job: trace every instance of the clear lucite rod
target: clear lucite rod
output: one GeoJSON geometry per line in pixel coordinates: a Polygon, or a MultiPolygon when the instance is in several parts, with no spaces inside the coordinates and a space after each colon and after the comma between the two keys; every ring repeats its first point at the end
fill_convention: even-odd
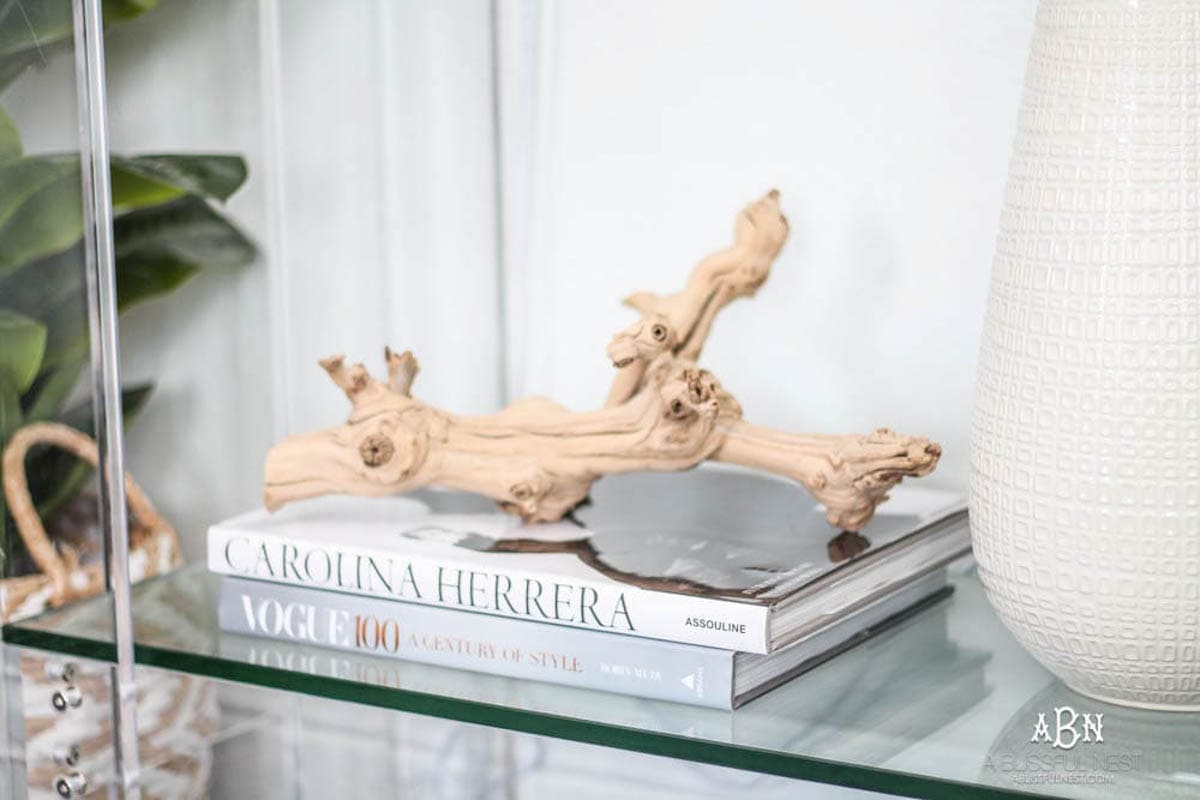
{"type": "Polygon", "coordinates": [[[87,280],[94,412],[97,420],[100,473],[101,520],[106,539],[105,558],[107,588],[113,599],[113,624],[117,661],[111,670],[114,762],[115,775],[125,798],[140,798],[134,655],[125,492],[116,290],[103,33],[100,0],[73,0],[76,78],[83,202],[85,270],[87,280]]]}

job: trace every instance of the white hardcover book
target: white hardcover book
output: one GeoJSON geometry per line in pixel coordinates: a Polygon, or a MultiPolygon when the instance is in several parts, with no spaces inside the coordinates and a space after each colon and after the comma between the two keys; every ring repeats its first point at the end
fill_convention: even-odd
{"type": "Polygon", "coordinates": [[[828,527],[822,510],[795,484],[739,471],[704,469],[681,475],[612,476],[596,484],[590,502],[560,523],[526,525],[466,494],[433,490],[391,498],[327,497],[295,503],[272,515],[261,509],[210,527],[207,564],[212,571],[246,578],[358,594],[581,628],[753,653],[766,653],[802,638],[898,590],[969,551],[969,538],[961,496],[919,488],[899,487],[860,534],[840,533],[828,527]]]}

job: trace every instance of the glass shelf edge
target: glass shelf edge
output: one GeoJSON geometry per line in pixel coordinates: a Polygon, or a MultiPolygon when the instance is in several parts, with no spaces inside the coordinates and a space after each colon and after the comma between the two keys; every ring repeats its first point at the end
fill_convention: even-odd
{"type": "MultiPolygon", "coordinates": [[[[778,776],[926,800],[961,800],[965,795],[982,800],[1005,800],[1013,798],[1055,800],[1054,796],[1029,793],[805,756],[743,747],[731,747],[715,742],[533,711],[391,687],[375,686],[328,676],[299,675],[293,671],[261,665],[251,667],[207,656],[137,644],[134,657],[138,665],[290,692],[566,740],[778,776]]],[[[9,623],[0,630],[4,644],[113,663],[117,658],[114,644],[66,636],[9,623]]]]}

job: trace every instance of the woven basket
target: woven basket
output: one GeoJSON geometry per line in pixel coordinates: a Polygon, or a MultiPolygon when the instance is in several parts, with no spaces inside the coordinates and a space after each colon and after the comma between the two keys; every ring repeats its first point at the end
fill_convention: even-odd
{"type": "MultiPolygon", "coordinates": [[[[26,768],[30,797],[57,797],[56,781],[75,772],[88,780],[87,795],[104,796],[106,779],[112,779],[112,740],[107,666],[85,662],[66,678],[62,674],[63,658],[49,658],[25,652],[21,659],[26,768]],[[69,687],[80,703],[58,711],[53,701],[69,687]]],[[[0,619],[8,623],[104,591],[103,565],[81,565],[75,552],[52,544],[37,514],[28,489],[24,463],[29,449],[40,444],[60,447],[95,466],[99,458],[95,442],[77,430],[57,423],[37,423],[16,430],[4,451],[2,464],[5,497],[18,531],[39,573],[0,580],[0,619]]],[[[211,769],[211,739],[216,727],[217,707],[215,685],[201,679],[159,671],[138,670],[137,712],[142,791],[145,798],[205,798],[211,769]]],[[[178,535],[129,475],[124,479],[131,517],[129,571],[133,581],[170,571],[182,564],[178,535]]]]}

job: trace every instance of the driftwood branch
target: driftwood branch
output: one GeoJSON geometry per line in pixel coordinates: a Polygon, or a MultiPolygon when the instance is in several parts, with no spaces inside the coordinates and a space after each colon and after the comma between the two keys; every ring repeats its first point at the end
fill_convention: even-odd
{"type": "Polygon", "coordinates": [[[825,504],[831,525],[858,531],[902,477],[925,475],[935,467],[941,449],[923,437],[903,436],[882,428],[870,434],[837,436],[780,433],[743,422],[741,407],[712,374],[695,364],[718,311],[737,297],[751,296],[765,280],[789,230],[774,190],[738,214],[732,246],[700,261],[682,292],[662,297],[640,292],[626,300],[642,317],[612,339],[607,352],[618,370],[604,409],[574,413],[544,398],[525,399],[489,417],[460,417],[429,406],[410,396],[418,365],[411,353],[385,349],[389,380],[374,380],[362,364],[347,366],[342,355],[320,361],[354,406],[345,426],[287,438],[267,454],[264,501],[272,511],[290,501],[327,493],[385,495],[437,484],[483,494],[529,521],[556,521],[586,498],[593,482],[604,475],[645,470],[686,470],[709,458],[764,470],[797,480],[825,504]]]}
{"type": "Polygon", "coordinates": [[[355,405],[348,425],[286,439],[269,452],[266,464],[265,503],[271,510],[298,498],[330,493],[385,495],[438,483],[495,498],[503,508],[532,521],[558,520],[586,497],[592,483],[602,475],[650,469],[676,470],[689,468],[712,455],[723,442],[723,429],[737,420],[740,410],[709,373],[668,357],[651,366],[652,377],[643,391],[620,406],[591,412],[575,413],[542,399],[519,402],[492,416],[462,417],[437,410],[368,376],[364,385],[343,376],[366,374],[363,366],[327,368],[355,405]]]}
{"type": "Polygon", "coordinates": [[[750,467],[790,478],[800,483],[825,505],[830,523],[845,530],[859,531],[873,515],[877,505],[886,499],[888,491],[904,477],[926,475],[934,469],[941,453],[940,446],[922,437],[900,435],[883,427],[865,435],[786,434],[738,421],[727,430],[721,445],[713,455],[712,460],[750,467]]]}
{"type": "Polygon", "coordinates": [[[617,405],[630,397],[640,388],[647,364],[662,353],[668,352],[682,359],[697,360],[718,312],[733,299],[753,296],[768,276],[771,265],[787,239],[789,226],[779,207],[779,193],[774,190],[745,208],[735,218],[733,244],[705,258],[694,268],[686,286],[681,292],[663,297],[642,291],[627,298],[624,303],[642,314],[641,319],[617,334],[608,347],[608,355],[618,370],[605,405],[617,405]]]}
{"type": "Polygon", "coordinates": [[[419,365],[416,359],[409,350],[399,354],[385,346],[385,359],[387,363],[389,376],[388,385],[391,391],[408,397],[411,392],[411,386],[419,370],[419,365]]]}

